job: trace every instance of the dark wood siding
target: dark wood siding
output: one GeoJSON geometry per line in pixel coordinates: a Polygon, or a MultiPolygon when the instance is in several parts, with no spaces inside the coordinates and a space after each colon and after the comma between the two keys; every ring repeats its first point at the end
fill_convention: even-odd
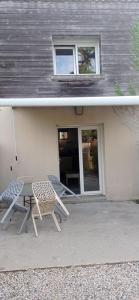
{"type": "Polygon", "coordinates": [[[87,1],[82,0],[78,1],[75,0],[71,1],[34,1],[10,1],[0,1],[0,97],[43,97],[52,96],[56,97],[65,96],[105,96],[114,94],[114,85],[115,81],[121,82],[123,89],[126,90],[128,81],[133,80],[137,81],[138,77],[132,64],[132,42],[131,29],[136,19],[139,18],[139,0],[133,0],[118,1],[103,0],[87,1]],[[75,79],[73,76],[72,80],[61,80],[56,78],[53,74],[52,36],[78,36],[100,36],[101,52],[101,74],[100,78],[93,79],[89,77],[85,80],[75,79]]]}

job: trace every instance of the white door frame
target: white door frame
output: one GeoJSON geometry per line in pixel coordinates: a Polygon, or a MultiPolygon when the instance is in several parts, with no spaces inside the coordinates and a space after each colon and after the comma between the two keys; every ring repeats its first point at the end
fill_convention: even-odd
{"type": "MultiPolygon", "coordinates": [[[[103,127],[101,124],[99,125],[82,126],[76,125],[66,125],[58,126],[57,130],[58,129],[63,128],[77,128],[78,130],[78,140],[79,158],[79,163],[80,181],[80,193],[86,195],[92,195],[105,194],[104,172],[104,152],[103,133],[103,127]],[[99,178],[99,183],[100,189],[97,191],[84,191],[84,184],[83,175],[84,177],[83,170],[83,164],[82,145],[82,140],[81,131],[84,130],[88,130],[94,129],[97,130],[98,149],[98,160],[99,178]]],[[[59,168],[59,175],[60,173],[60,166],[59,168]]]]}
{"type": "Polygon", "coordinates": [[[90,195],[104,194],[104,174],[103,155],[103,150],[102,131],[102,126],[98,125],[94,126],[83,126],[78,128],[79,149],[79,157],[80,175],[80,186],[81,194],[90,195]],[[99,179],[99,183],[100,189],[97,191],[84,191],[84,179],[83,162],[82,143],[82,130],[97,130],[98,151],[98,161],[99,179]]]}

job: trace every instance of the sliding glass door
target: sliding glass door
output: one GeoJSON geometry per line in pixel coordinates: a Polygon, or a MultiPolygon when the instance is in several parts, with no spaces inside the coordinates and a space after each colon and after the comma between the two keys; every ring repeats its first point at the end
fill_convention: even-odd
{"type": "Polygon", "coordinates": [[[104,193],[103,186],[103,174],[102,143],[102,139],[101,126],[92,126],[88,127],[80,127],[72,128],[68,127],[60,128],[58,130],[59,157],[60,180],[69,188],[73,191],[78,194],[95,194],[104,193]]]}
{"type": "Polygon", "coordinates": [[[92,127],[88,128],[80,128],[79,131],[79,139],[80,159],[80,177],[81,193],[86,193],[90,194],[94,193],[95,194],[100,193],[101,189],[101,170],[100,139],[100,135],[99,128],[95,127],[92,127]]]}

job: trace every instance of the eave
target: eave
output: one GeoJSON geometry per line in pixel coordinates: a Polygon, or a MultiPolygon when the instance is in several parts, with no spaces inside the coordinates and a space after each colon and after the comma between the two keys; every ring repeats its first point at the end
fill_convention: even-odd
{"type": "Polygon", "coordinates": [[[0,106],[3,107],[49,107],[56,106],[54,107],[67,106],[113,106],[134,105],[139,105],[139,96],[110,96],[106,97],[62,97],[58,98],[54,97],[48,98],[0,98],[0,106]]]}

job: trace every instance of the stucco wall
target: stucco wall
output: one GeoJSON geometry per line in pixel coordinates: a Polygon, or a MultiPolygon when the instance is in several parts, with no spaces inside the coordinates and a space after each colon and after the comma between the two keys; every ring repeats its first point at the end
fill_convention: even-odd
{"type": "Polygon", "coordinates": [[[107,199],[112,200],[117,200],[138,198],[139,194],[139,187],[138,183],[139,173],[139,153],[136,143],[136,139],[132,131],[122,123],[118,116],[114,113],[112,107],[104,107],[84,108],[84,114],[81,116],[76,116],[72,107],[70,108],[23,108],[14,109],[16,133],[16,137],[18,160],[16,167],[16,173],[18,176],[27,175],[33,175],[40,179],[46,178],[47,174],[53,173],[59,175],[59,169],[58,147],[57,134],[57,126],[70,126],[79,125],[83,126],[100,124],[104,124],[104,161],[105,183],[105,187],[107,199]]]}

